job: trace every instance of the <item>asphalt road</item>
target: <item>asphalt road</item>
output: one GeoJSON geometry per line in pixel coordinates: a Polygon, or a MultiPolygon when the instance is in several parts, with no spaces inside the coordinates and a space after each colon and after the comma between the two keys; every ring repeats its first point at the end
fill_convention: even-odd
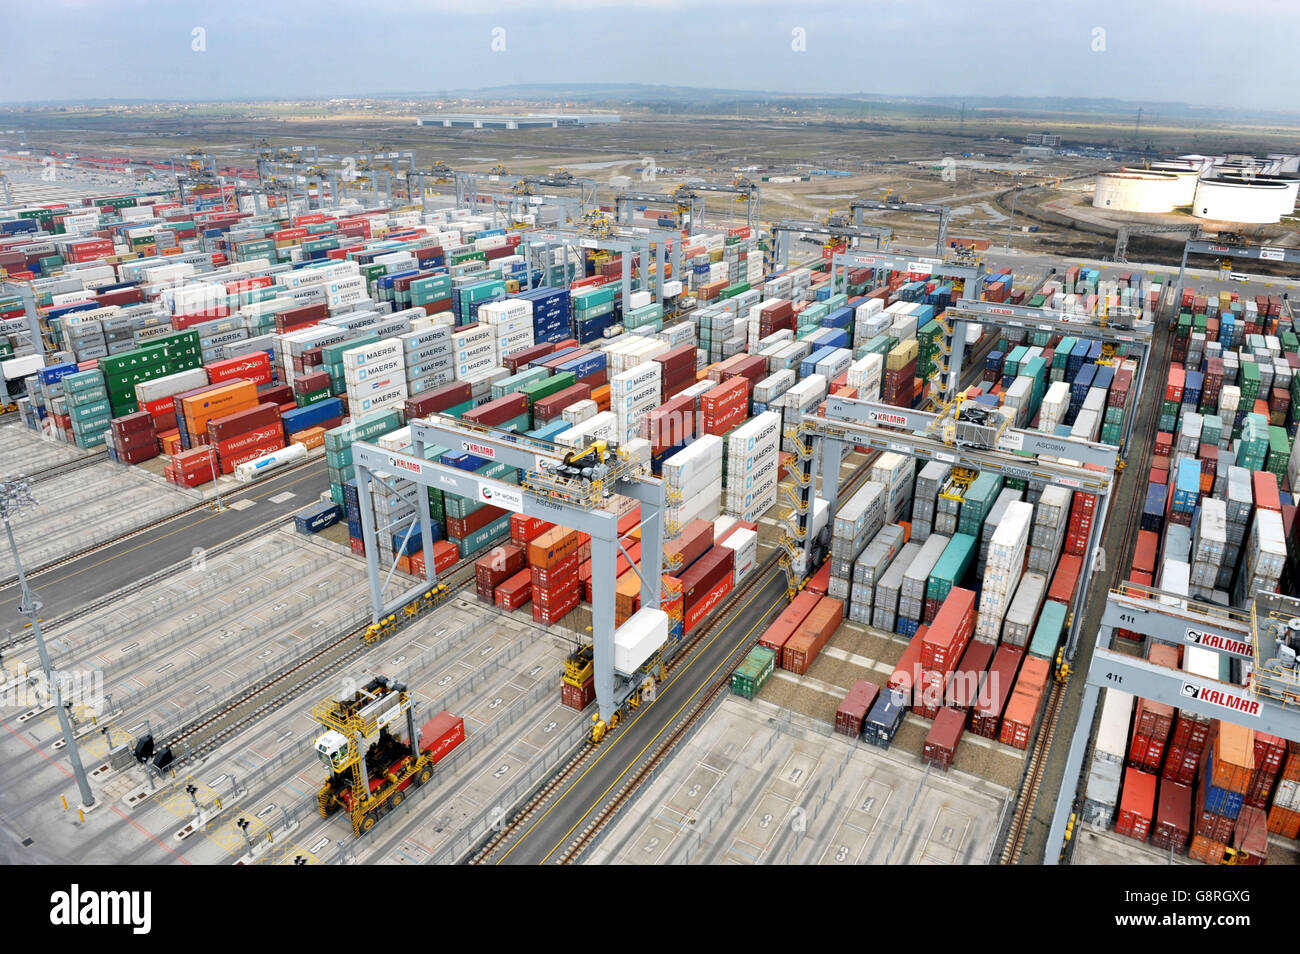
{"type": "Polygon", "coordinates": [[[697,701],[720,676],[729,663],[755,643],[760,630],[785,603],[786,586],[783,571],[774,565],[767,578],[747,596],[739,608],[680,663],[668,682],[659,688],[654,701],[635,710],[635,715],[614,734],[606,738],[591,766],[553,793],[543,809],[492,855],[491,862],[502,864],[552,864],[592,821],[600,808],[615,797],[624,784],[653,754],[654,750],[685,715],[685,708],[697,701]]]}
{"type": "MultiPolygon", "coordinates": [[[[169,566],[190,560],[195,547],[212,548],[260,525],[292,513],[315,501],[329,487],[324,461],[322,457],[292,471],[260,481],[223,496],[223,503],[237,507],[219,512],[203,508],[164,522],[157,526],[30,577],[29,582],[44,604],[42,619],[54,619],[169,566]],[[268,499],[287,492],[293,496],[277,504],[268,499]]],[[[20,591],[15,583],[0,589],[0,634],[18,631],[25,623],[16,611],[20,591]]]]}

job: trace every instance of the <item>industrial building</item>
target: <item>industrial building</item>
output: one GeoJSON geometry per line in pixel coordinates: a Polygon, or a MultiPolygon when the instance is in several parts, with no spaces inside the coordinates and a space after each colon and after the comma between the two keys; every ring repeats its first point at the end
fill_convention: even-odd
{"type": "Polygon", "coordinates": [[[467,113],[441,113],[430,116],[417,117],[416,126],[439,126],[447,128],[500,129],[514,130],[537,128],[572,128],[619,123],[618,114],[599,113],[581,114],[526,114],[514,115],[467,113]]]}

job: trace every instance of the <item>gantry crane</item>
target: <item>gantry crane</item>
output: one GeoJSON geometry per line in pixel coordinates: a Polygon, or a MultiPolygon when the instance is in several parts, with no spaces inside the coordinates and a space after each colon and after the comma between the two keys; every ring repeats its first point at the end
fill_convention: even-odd
{"type": "Polygon", "coordinates": [[[886,192],[884,200],[858,199],[850,202],[850,210],[853,224],[861,228],[865,223],[865,212],[870,211],[885,211],[933,215],[938,217],[939,221],[936,243],[936,254],[943,256],[951,211],[949,206],[938,204],[907,202],[903,196],[893,196],[892,192],[886,192]]]}
{"type": "Polygon", "coordinates": [[[344,697],[329,697],[312,708],[312,718],[327,728],[315,741],[314,749],[330,774],[318,793],[318,806],[322,819],[341,809],[348,813],[354,835],[358,836],[372,829],[380,817],[403,803],[408,789],[426,784],[432,778],[434,765],[465,739],[463,720],[444,712],[425,723],[417,737],[412,702],[406,686],[380,675],[344,697]],[[394,733],[403,714],[406,722],[406,741],[394,733]]]}

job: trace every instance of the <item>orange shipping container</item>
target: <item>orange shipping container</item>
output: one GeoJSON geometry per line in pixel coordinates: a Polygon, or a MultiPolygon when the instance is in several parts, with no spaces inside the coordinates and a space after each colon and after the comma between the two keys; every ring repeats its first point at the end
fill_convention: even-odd
{"type": "Polygon", "coordinates": [[[592,390],[590,399],[596,404],[598,411],[608,411],[610,407],[610,385],[603,385],[592,390]]]}
{"type": "Polygon", "coordinates": [[[254,407],[258,404],[256,386],[253,382],[240,380],[182,400],[182,409],[190,435],[199,435],[206,431],[207,423],[214,418],[221,417],[254,407]]]}
{"type": "Polygon", "coordinates": [[[548,569],[578,549],[580,540],[577,532],[561,527],[555,527],[535,537],[528,545],[528,562],[531,566],[548,569]]]}
{"type": "Polygon", "coordinates": [[[1247,792],[1255,770],[1253,730],[1230,723],[1219,721],[1216,732],[1212,733],[1214,757],[1210,765],[1212,785],[1234,792],[1247,792]]]}
{"type": "Polygon", "coordinates": [[[1049,672],[1049,664],[1047,660],[1031,656],[1024,661],[1012,695],[1006,706],[999,738],[1005,744],[1022,749],[1026,748],[1045,693],[1049,672]]]}
{"type": "Polygon", "coordinates": [[[803,675],[839,625],[843,618],[843,603],[836,598],[822,597],[785,644],[782,653],[782,668],[803,675]]]}
{"type": "Polygon", "coordinates": [[[291,443],[296,444],[302,444],[305,448],[310,449],[322,446],[324,442],[325,428],[315,427],[296,432],[292,436],[291,443]]]}

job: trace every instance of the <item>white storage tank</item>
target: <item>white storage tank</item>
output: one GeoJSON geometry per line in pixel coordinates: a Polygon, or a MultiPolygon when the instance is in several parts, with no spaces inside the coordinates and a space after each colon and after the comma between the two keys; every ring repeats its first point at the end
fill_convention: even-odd
{"type": "Polygon", "coordinates": [[[1144,213],[1169,213],[1177,206],[1182,182],[1176,174],[1159,172],[1122,170],[1115,172],[1106,172],[1097,174],[1092,207],[1109,210],[1144,213]]]}
{"type": "Polygon", "coordinates": [[[1246,224],[1270,224],[1279,222],[1288,198],[1288,187],[1281,181],[1248,180],[1242,177],[1213,176],[1201,179],[1198,184],[1192,214],[1198,218],[1246,224]]]}
{"type": "MultiPolygon", "coordinates": [[[[1149,163],[1149,171],[1173,176],[1177,181],[1173,191],[1173,201],[1175,206],[1190,206],[1194,200],[1196,186],[1202,171],[1200,163],[1176,160],[1149,163]]],[[[1125,171],[1142,171],[1138,170],[1126,169],[1125,171]]]]}

